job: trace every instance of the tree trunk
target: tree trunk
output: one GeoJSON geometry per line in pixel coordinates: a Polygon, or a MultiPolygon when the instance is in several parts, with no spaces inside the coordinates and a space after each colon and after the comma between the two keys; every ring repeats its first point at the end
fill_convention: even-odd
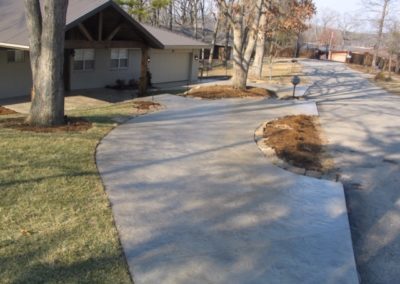
{"type": "Polygon", "coordinates": [[[216,43],[219,26],[220,20],[220,16],[218,16],[217,20],[216,18],[216,23],[214,27],[213,35],[210,52],[209,57],[209,65],[211,69],[213,67],[213,63],[214,51],[216,43]]]}
{"type": "Polygon", "coordinates": [[[264,0],[258,0],[256,4],[256,14],[250,27],[251,31],[249,32],[242,32],[245,30],[244,27],[243,14],[237,22],[233,29],[234,41],[234,63],[233,86],[235,88],[242,89],[246,89],[247,80],[249,69],[251,57],[253,53],[256,43],[257,39],[256,38],[264,5],[264,0]],[[245,49],[244,46],[245,42],[247,43],[245,49]]]}
{"type": "Polygon", "coordinates": [[[254,61],[253,62],[251,75],[255,78],[257,79],[261,79],[262,77],[263,67],[263,63],[265,52],[265,33],[264,36],[259,36],[259,37],[256,44],[254,61]]]}
{"type": "Polygon", "coordinates": [[[228,53],[230,37],[231,27],[229,24],[228,20],[226,18],[225,25],[225,29],[226,27],[225,34],[225,43],[224,47],[223,62],[223,66],[226,67],[227,67],[229,58],[228,59],[229,54],[228,53]]]}
{"type": "Polygon", "coordinates": [[[238,89],[246,89],[247,84],[247,80],[248,72],[239,66],[234,63],[234,70],[232,82],[233,88],[238,89]]]}
{"type": "Polygon", "coordinates": [[[260,19],[260,25],[257,37],[257,40],[255,50],[255,55],[252,67],[251,75],[255,78],[257,79],[261,79],[262,78],[263,66],[263,62],[265,53],[265,49],[266,35],[265,37],[266,29],[266,23],[267,19],[266,14],[262,14],[261,18],[260,19]]]}
{"type": "Polygon", "coordinates": [[[382,11],[381,17],[378,24],[378,34],[377,41],[374,47],[374,50],[372,63],[372,67],[375,67],[379,52],[380,47],[383,37],[383,30],[385,22],[385,17],[386,19],[388,6],[390,0],[384,0],[384,3],[382,11]]]}
{"type": "Polygon", "coordinates": [[[30,54],[33,84],[32,93],[32,102],[28,122],[32,125],[45,126],[60,125],[65,123],[64,114],[64,87],[63,78],[64,50],[66,15],[68,4],[68,0],[42,0],[43,10],[47,12],[42,14],[39,0],[25,0],[25,6],[30,46],[30,54]]]}
{"type": "Polygon", "coordinates": [[[173,28],[173,1],[171,1],[169,5],[169,30],[171,30],[172,32],[173,28]]]}
{"type": "Polygon", "coordinates": [[[388,66],[389,78],[391,78],[392,72],[392,55],[389,55],[389,61],[388,66]]]}

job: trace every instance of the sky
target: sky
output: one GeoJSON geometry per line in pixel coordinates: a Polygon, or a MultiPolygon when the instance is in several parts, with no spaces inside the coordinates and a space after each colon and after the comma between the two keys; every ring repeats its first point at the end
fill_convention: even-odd
{"type": "Polygon", "coordinates": [[[341,13],[346,12],[351,12],[355,10],[360,9],[360,0],[314,0],[315,3],[317,7],[317,11],[319,11],[325,8],[328,8],[332,10],[335,10],[341,13]]]}

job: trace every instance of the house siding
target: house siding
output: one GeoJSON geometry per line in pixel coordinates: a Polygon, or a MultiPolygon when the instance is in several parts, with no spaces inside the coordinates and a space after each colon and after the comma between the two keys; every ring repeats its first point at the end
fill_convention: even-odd
{"type": "MultiPolygon", "coordinates": [[[[127,84],[132,79],[139,80],[140,76],[141,60],[141,53],[140,49],[129,49],[129,64],[127,69],[121,70],[111,70],[111,49],[95,49],[95,65],[94,70],[84,71],[79,71],[71,70],[71,90],[103,88],[108,85],[115,85],[117,80],[124,80],[127,84]]],[[[71,69],[73,65],[71,61],[71,69]]]]}
{"type": "Polygon", "coordinates": [[[24,62],[16,63],[7,63],[7,50],[0,50],[0,99],[7,98],[16,97],[29,96],[32,85],[32,79],[30,65],[29,54],[27,51],[25,54],[25,58],[24,62]]]}
{"type": "MultiPolygon", "coordinates": [[[[94,70],[88,71],[78,71],[70,70],[70,89],[74,90],[103,88],[107,85],[114,85],[117,80],[123,80],[127,83],[132,79],[139,80],[140,76],[141,62],[141,53],[140,49],[129,49],[129,65],[127,70],[113,70],[110,68],[111,60],[111,49],[96,49],[95,54],[95,65],[94,70]]],[[[196,55],[199,56],[200,50],[162,50],[150,49],[150,58],[154,57],[150,63],[149,70],[156,75],[153,79],[154,84],[189,80],[195,83],[198,79],[198,75],[199,61],[194,59],[196,55]]],[[[25,61],[20,63],[7,63],[7,50],[0,50],[0,99],[18,97],[29,96],[32,85],[32,81],[29,57],[29,52],[26,52],[25,61]]],[[[71,70],[73,65],[71,56],[71,70]]]]}

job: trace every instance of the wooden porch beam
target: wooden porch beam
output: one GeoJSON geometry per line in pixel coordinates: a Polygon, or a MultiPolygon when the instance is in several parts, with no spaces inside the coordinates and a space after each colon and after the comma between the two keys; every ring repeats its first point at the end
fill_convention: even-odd
{"type": "Polygon", "coordinates": [[[65,49],[70,49],[91,48],[95,49],[110,48],[145,48],[146,46],[143,42],[133,41],[95,41],[75,40],[66,40],[65,43],[65,49]]]}
{"type": "Polygon", "coordinates": [[[100,12],[99,15],[98,31],[98,41],[102,41],[103,33],[103,12],[100,12]]]}
{"type": "Polygon", "coordinates": [[[93,37],[91,36],[89,32],[83,24],[84,23],[80,23],[78,27],[79,27],[79,29],[83,34],[89,41],[94,41],[93,37]]]}
{"type": "Polygon", "coordinates": [[[122,24],[119,24],[110,34],[107,38],[106,40],[109,41],[111,41],[120,30],[122,26],[122,24]]]}
{"type": "Polygon", "coordinates": [[[141,49],[141,74],[139,84],[139,95],[141,96],[145,96],[147,92],[148,84],[148,75],[147,77],[148,67],[149,51],[148,47],[145,47],[141,49]]]}

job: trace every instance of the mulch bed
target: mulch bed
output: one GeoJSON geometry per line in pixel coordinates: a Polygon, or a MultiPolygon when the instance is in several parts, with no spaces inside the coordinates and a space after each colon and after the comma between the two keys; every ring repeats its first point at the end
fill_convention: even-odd
{"type": "Polygon", "coordinates": [[[76,117],[66,117],[66,124],[57,126],[45,127],[37,126],[33,126],[26,123],[26,118],[22,117],[18,117],[20,118],[15,118],[5,119],[0,122],[1,127],[14,129],[22,131],[27,131],[39,133],[44,133],[67,132],[73,132],[86,131],[92,127],[92,123],[82,118],[76,117]]]}
{"type": "Polygon", "coordinates": [[[5,115],[16,114],[18,113],[10,109],[6,108],[2,106],[0,106],[0,115],[5,115]]]}
{"type": "Polygon", "coordinates": [[[321,171],[323,167],[322,162],[323,144],[318,129],[319,125],[316,117],[312,116],[299,115],[297,116],[287,116],[283,118],[269,122],[264,129],[264,137],[267,138],[265,143],[270,147],[274,149],[279,158],[294,166],[314,171],[321,171]]]}
{"type": "Polygon", "coordinates": [[[136,109],[141,110],[147,110],[160,108],[162,106],[159,103],[150,101],[136,101],[133,103],[133,107],[136,109]]]}
{"type": "Polygon", "coordinates": [[[246,90],[236,89],[231,86],[206,86],[202,87],[194,88],[187,92],[185,96],[196,97],[206,99],[211,99],[234,98],[257,97],[265,97],[269,98],[276,97],[275,93],[266,89],[261,88],[249,87],[246,90]]]}

